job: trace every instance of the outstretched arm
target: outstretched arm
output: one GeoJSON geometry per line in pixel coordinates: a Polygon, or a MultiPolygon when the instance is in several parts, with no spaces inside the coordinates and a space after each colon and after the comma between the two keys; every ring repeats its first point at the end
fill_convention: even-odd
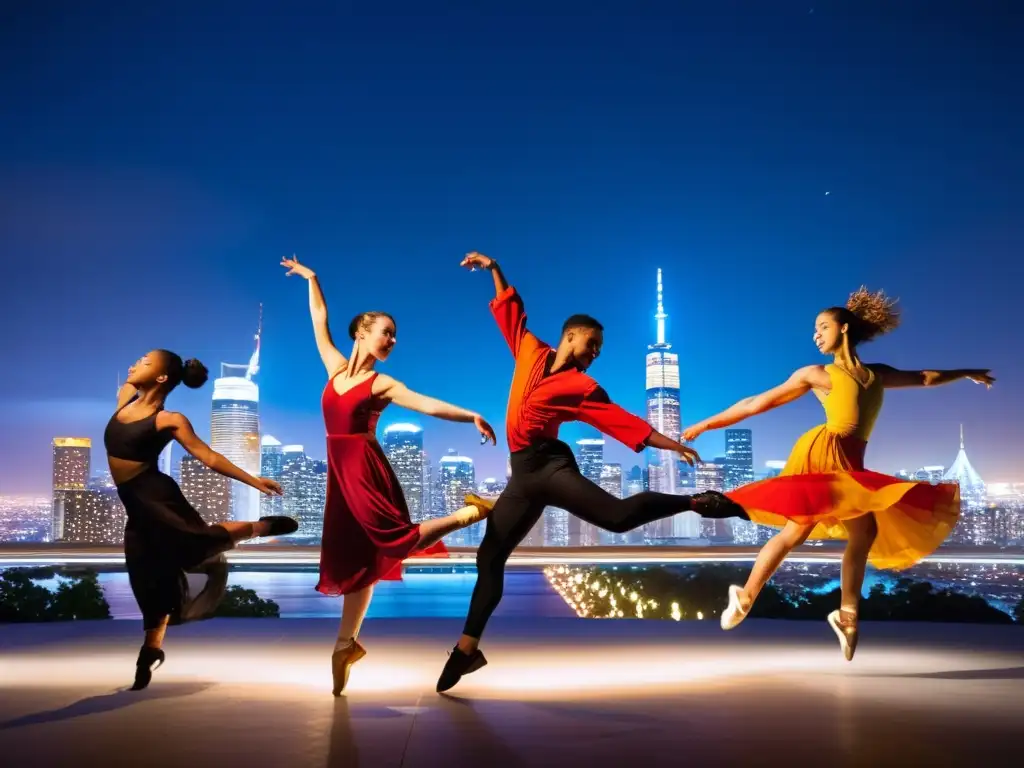
{"type": "Polygon", "coordinates": [[[333,376],[338,371],[347,365],[347,360],[334,344],[330,332],[328,322],[328,314],[324,296],[316,275],[309,267],[300,264],[294,256],[290,259],[284,258],[280,264],[290,269],[287,275],[297,274],[306,279],[309,287],[309,306],[317,348],[329,376],[333,376]]]}
{"type": "Polygon", "coordinates": [[[518,359],[521,352],[533,350],[541,343],[526,327],[527,316],[521,297],[507,282],[497,262],[489,257],[473,251],[462,260],[461,265],[473,271],[478,268],[488,270],[492,273],[495,289],[495,297],[490,303],[490,309],[513,355],[518,359]]]}
{"type": "Polygon", "coordinates": [[[387,375],[378,375],[373,382],[373,394],[395,404],[432,417],[455,422],[474,423],[485,438],[496,444],[495,432],[486,421],[478,414],[449,403],[417,393],[399,381],[387,375]]]}
{"type": "Polygon", "coordinates": [[[996,381],[990,374],[989,369],[920,370],[899,370],[885,364],[873,364],[868,367],[878,376],[885,388],[929,387],[946,384],[965,379],[990,387],[996,381]]]}
{"type": "Polygon", "coordinates": [[[690,441],[706,431],[730,426],[751,417],[783,405],[799,398],[814,388],[827,389],[832,385],[824,366],[807,366],[796,371],[783,383],[758,395],[743,399],[724,411],[686,429],[683,435],[685,440],[690,441]]]}
{"type": "Polygon", "coordinates": [[[212,449],[196,435],[190,422],[183,414],[172,412],[161,412],[158,416],[157,429],[170,429],[175,440],[193,456],[213,471],[251,486],[264,493],[281,495],[280,486],[272,480],[254,477],[212,449]]]}

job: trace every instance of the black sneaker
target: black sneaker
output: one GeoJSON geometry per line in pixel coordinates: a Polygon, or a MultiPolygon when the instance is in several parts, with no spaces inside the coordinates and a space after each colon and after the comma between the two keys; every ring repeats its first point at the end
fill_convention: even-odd
{"type": "Polygon", "coordinates": [[[437,682],[436,691],[441,693],[449,690],[457,684],[463,676],[478,670],[487,664],[487,660],[479,649],[467,655],[456,647],[449,654],[448,660],[437,682]]]}
{"type": "Polygon", "coordinates": [[[691,509],[702,517],[711,519],[740,518],[749,521],[749,517],[743,507],[717,491],[704,491],[691,496],[691,509]]]}
{"type": "Polygon", "coordinates": [[[284,516],[265,516],[260,518],[260,522],[265,522],[269,523],[269,530],[265,537],[272,537],[290,534],[296,532],[299,527],[298,522],[292,518],[284,516]]]}

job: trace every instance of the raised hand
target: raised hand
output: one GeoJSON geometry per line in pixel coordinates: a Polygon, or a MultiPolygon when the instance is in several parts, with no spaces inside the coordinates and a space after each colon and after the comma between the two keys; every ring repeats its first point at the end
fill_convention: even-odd
{"type": "Polygon", "coordinates": [[[493,428],[479,415],[474,415],[474,424],[482,436],[481,443],[482,444],[489,442],[496,445],[496,437],[493,428]]]}
{"type": "Polygon", "coordinates": [[[460,264],[461,267],[467,268],[471,271],[478,269],[482,269],[487,270],[491,269],[495,262],[489,257],[474,251],[467,254],[460,264]]]}
{"type": "Polygon", "coordinates": [[[677,451],[679,457],[689,465],[694,466],[695,462],[700,462],[701,458],[695,449],[690,448],[686,446],[682,446],[682,448],[677,451]]]}
{"type": "Polygon", "coordinates": [[[283,490],[279,483],[271,479],[263,477],[259,477],[257,480],[258,484],[257,488],[260,492],[270,496],[279,496],[283,495],[283,490]]]}
{"type": "Polygon", "coordinates": [[[299,263],[298,258],[294,255],[290,258],[284,257],[281,262],[281,266],[285,267],[289,270],[286,274],[286,276],[298,275],[308,280],[316,275],[309,267],[299,263]]]}
{"type": "Polygon", "coordinates": [[[707,429],[706,425],[702,422],[684,429],[682,433],[682,439],[686,442],[691,442],[704,433],[707,429]]]}
{"type": "Polygon", "coordinates": [[[976,383],[985,385],[987,388],[991,388],[995,382],[995,378],[990,375],[990,369],[979,369],[981,370],[972,371],[967,374],[966,378],[976,383]]]}

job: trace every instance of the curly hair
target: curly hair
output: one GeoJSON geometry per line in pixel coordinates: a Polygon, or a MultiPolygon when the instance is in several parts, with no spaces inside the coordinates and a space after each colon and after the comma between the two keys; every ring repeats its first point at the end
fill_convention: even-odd
{"type": "Polygon", "coordinates": [[[397,329],[397,324],[392,316],[386,312],[376,311],[371,311],[358,314],[352,320],[349,325],[349,336],[354,341],[359,330],[369,330],[378,318],[384,317],[390,320],[397,329]]]}
{"type": "Polygon", "coordinates": [[[900,323],[901,315],[897,299],[889,298],[883,291],[871,292],[864,286],[850,294],[845,307],[831,307],[824,311],[831,313],[839,323],[848,325],[848,336],[851,343],[855,345],[868,342],[897,328],[900,323]]]}

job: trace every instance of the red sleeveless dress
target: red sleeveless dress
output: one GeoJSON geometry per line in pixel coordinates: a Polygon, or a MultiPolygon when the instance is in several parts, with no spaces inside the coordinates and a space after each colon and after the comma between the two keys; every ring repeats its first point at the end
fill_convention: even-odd
{"type": "Polygon", "coordinates": [[[328,480],[321,549],[320,578],[315,590],[328,595],[344,595],[372,585],[380,580],[401,580],[402,561],[410,556],[445,557],[448,549],[440,542],[424,550],[416,550],[419,539],[418,525],[413,523],[399,481],[375,437],[377,421],[387,402],[372,396],[375,373],[340,396],[335,389],[333,377],[328,383],[321,398],[327,436],[328,480]]]}

